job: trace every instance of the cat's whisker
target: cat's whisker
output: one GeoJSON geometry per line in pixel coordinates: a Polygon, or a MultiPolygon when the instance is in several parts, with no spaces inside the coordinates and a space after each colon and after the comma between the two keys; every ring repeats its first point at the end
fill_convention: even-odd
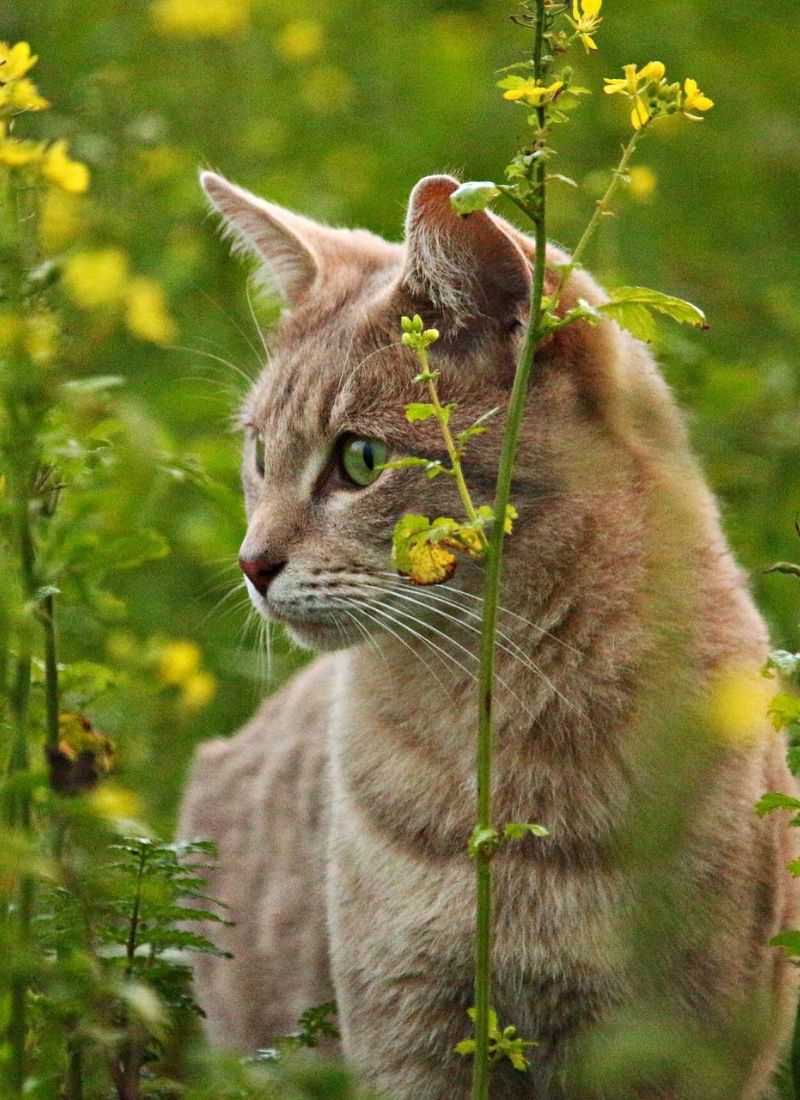
{"type": "MultiPolygon", "coordinates": [[[[498,611],[514,619],[580,656],[584,655],[583,651],[562,639],[547,629],[536,623],[501,605],[498,605],[498,611]]],[[[484,597],[453,586],[441,585],[439,589],[443,589],[452,597],[459,596],[470,599],[483,605],[484,597]]],[[[370,575],[377,577],[388,577],[399,583],[402,587],[418,589],[420,587],[404,580],[397,573],[388,571],[378,571],[370,575]]]]}
{"type": "MultiPolygon", "coordinates": [[[[436,627],[414,616],[409,616],[415,621],[425,626],[447,640],[473,660],[479,663],[481,659],[467,647],[436,627]]],[[[533,717],[532,713],[523,701],[502,677],[495,675],[497,682],[502,685],[529,716],[533,717]]],[[[445,618],[451,618],[457,625],[464,626],[479,634],[477,629],[432,608],[425,604],[416,604],[426,609],[430,609],[436,613],[443,614],[445,618]]],[[[559,692],[545,675],[533,665],[531,670],[538,673],[551,687],[554,691],[559,692]]],[[[364,584],[363,586],[383,593],[387,592],[387,587],[364,584]]],[[[391,594],[408,600],[413,603],[418,603],[406,595],[397,592],[391,594]]],[[[394,608],[400,615],[409,615],[409,613],[399,608],[394,608]]],[[[502,644],[499,648],[505,648],[502,644]]]]}
{"type": "MultiPolygon", "coordinates": [[[[404,625],[396,620],[385,610],[372,605],[368,608],[359,603],[358,608],[365,617],[376,623],[380,630],[385,630],[410,652],[417,661],[420,656],[406,640],[386,623],[375,619],[375,613],[382,616],[402,629],[404,625]]],[[[446,691],[446,687],[433,668],[426,662],[422,662],[442,689],[446,691]]]]}
{"type": "Polygon", "coordinates": [[[198,355],[220,364],[228,368],[245,381],[248,392],[253,383],[253,379],[240,367],[223,357],[202,349],[179,345],[171,345],[164,350],[175,352],[181,352],[187,354],[198,355]]]}
{"type": "Polygon", "coordinates": [[[353,366],[346,380],[342,379],[340,386],[340,395],[344,388],[345,383],[349,383],[353,378],[356,372],[372,358],[376,355],[387,350],[401,346],[401,341],[393,341],[372,351],[365,356],[357,363],[353,366]]]}
{"type": "MultiPolygon", "coordinates": [[[[242,338],[252,352],[257,362],[260,357],[258,351],[243,328],[238,322],[232,313],[216,300],[202,287],[195,283],[192,283],[193,288],[197,291],[213,306],[220,312],[242,338]]],[[[256,375],[250,381],[256,381],[256,375]]]]}
{"type": "Polygon", "coordinates": [[[234,611],[243,609],[250,602],[246,592],[243,588],[241,584],[238,583],[219,598],[210,610],[206,612],[200,623],[204,625],[215,616],[226,615],[234,611]],[[224,605],[236,595],[245,597],[232,607],[229,607],[223,612],[224,605]]]}
{"type": "MultiPolygon", "coordinates": [[[[265,357],[268,363],[270,357],[269,350],[261,327],[258,321],[251,296],[252,287],[252,283],[249,279],[245,285],[245,294],[254,328],[258,337],[265,357]]],[[[260,355],[248,339],[248,343],[257,359],[260,359],[260,355]]]]}
{"type": "MultiPolygon", "coordinates": [[[[425,637],[406,622],[401,621],[387,612],[385,608],[377,607],[373,601],[352,601],[357,603],[364,611],[367,607],[371,611],[382,615],[397,625],[399,629],[404,630],[411,636],[417,639],[430,649],[439,660],[444,664],[448,671],[452,672],[451,664],[456,666],[460,670],[474,683],[477,679],[475,673],[458,660],[441,646],[425,637]]],[[[417,660],[420,655],[410,645],[409,648],[417,660]]],[[[394,608],[398,613],[403,614],[400,609],[394,608]]]]}
{"type": "MultiPolygon", "coordinates": [[[[498,631],[498,637],[507,641],[497,641],[497,647],[518,661],[541,680],[562,702],[584,718],[589,718],[577,705],[566,697],[547,674],[515,643],[509,639],[502,632],[498,631]]],[[[482,630],[470,623],[466,623],[430,604],[425,598],[415,598],[388,585],[386,589],[396,596],[426,609],[430,610],[446,619],[479,635],[482,630]]],[[[418,593],[422,597],[422,590],[418,593]]]]}

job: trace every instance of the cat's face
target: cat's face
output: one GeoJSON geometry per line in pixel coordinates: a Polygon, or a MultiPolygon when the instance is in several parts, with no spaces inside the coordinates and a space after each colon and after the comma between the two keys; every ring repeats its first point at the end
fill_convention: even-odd
{"type": "MultiPolygon", "coordinates": [[[[530,273],[524,238],[498,219],[481,213],[462,221],[450,209],[449,194],[457,184],[447,177],[431,177],[419,184],[411,198],[404,246],[390,244],[363,231],[332,230],[257,199],[216,176],[204,174],[204,188],[236,234],[259,253],[288,306],[271,342],[269,359],[240,412],[244,433],[243,476],[248,524],[240,555],[250,598],[259,613],[283,623],[298,643],[315,648],[337,648],[379,633],[407,635],[429,629],[451,586],[433,595],[398,577],[391,565],[392,532],[398,519],[408,513],[460,516],[461,510],[453,480],[443,475],[429,480],[415,469],[379,470],[381,464],[408,455],[447,459],[437,422],[407,423],[404,406],[426,396],[414,378],[418,368],[414,355],[400,343],[400,315],[418,312],[443,335],[433,350],[442,399],[457,404],[452,426],[457,432],[494,408],[499,410],[486,433],[471,440],[464,467],[475,503],[492,503],[505,404],[522,329],[530,273]]],[[[514,500],[526,499],[529,519],[538,499],[546,499],[553,472],[546,458],[547,423],[527,433],[514,500]]],[[[480,565],[462,559],[452,585],[466,593],[480,588],[480,565]]],[[[571,387],[559,396],[557,389],[548,396],[551,408],[576,397],[571,387]]]]}

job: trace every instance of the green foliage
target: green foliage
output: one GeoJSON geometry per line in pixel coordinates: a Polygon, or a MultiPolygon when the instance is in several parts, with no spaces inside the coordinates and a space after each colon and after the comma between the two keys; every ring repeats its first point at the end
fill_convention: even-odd
{"type": "MultiPolygon", "coordinates": [[[[516,1027],[510,1026],[500,1029],[496,1011],[489,1009],[489,1055],[491,1063],[495,1065],[506,1058],[516,1070],[523,1072],[528,1069],[529,1063],[525,1051],[538,1045],[535,1041],[523,1040],[517,1036],[516,1027]]],[[[474,1055],[477,1048],[476,1040],[468,1037],[456,1044],[454,1051],[462,1055],[474,1055]]],[[[468,1014],[474,1024],[476,1018],[476,1010],[470,1007],[468,1014]]]]}

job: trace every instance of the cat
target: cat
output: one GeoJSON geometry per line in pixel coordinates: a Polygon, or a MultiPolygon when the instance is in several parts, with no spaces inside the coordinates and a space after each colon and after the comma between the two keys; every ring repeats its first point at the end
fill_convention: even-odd
{"type": "MultiPolygon", "coordinates": [[[[480,562],[463,560],[448,585],[418,588],[392,571],[390,556],[393,525],[404,513],[452,514],[458,505],[450,478],[425,479],[414,469],[377,470],[375,455],[443,457],[436,422],[407,423],[405,405],[421,398],[412,355],[399,341],[399,317],[418,312],[442,333],[432,352],[443,400],[456,402],[455,428],[507,402],[526,321],[534,246],[530,238],[490,211],[459,217],[450,204],[455,178],[426,176],[410,194],[404,244],[391,244],[366,231],[331,228],[262,200],[209,171],[201,184],[237,245],[254,253],[285,306],[266,365],[241,408],[247,533],[239,554],[252,604],[318,657],[266,701],[241,733],[200,746],[184,798],[179,835],[211,837],[220,848],[210,892],[228,902],[236,927],[214,933],[235,959],[204,958],[195,977],[211,1040],[249,1053],[293,1028],[301,1011],[336,996],[345,1054],[370,1084],[396,1100],[459,1100],[469,1095],[470,1059],[452,1051],[471,1028],[475,872],[465,848],[474,823],[475,674],[482,574],[480,562]]],[[[758,819],[753,804],[767,790],[794,791],[782,738],[770,730],[758,672],[766,657],[766,631],[722,534],[717,507],[691,454],[681,416],[646,346],[608,320],[593,328],[581,322],[551,336],[538,350],[511,492],[520,516],[507,540],[495,700],[495,821],[540,821],[550,832],[509,846],[495,857],[494,1009],[533,1045],[526,1073],[500,1062],[493,1072],[492,1098],[613,1097],[761,1100],[791,1024],[796,988],[793,965],[767,940],[796,920],[796,891],[786,870],[794,845],[784,814],[758,819]]],[[[501,412],[469,443],[464,472],[476,500],[491,503],[502,432],[501,412]]],[[[559,309],[605,299],[589,274],[573,271],[559,309]]],[[[550,288],[564,252],[548,253],[550,288]]]]}

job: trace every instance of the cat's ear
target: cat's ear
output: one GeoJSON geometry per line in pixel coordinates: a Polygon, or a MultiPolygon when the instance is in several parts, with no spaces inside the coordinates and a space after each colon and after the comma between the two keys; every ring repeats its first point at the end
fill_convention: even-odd
{"type": "Polygon", "coordinates": [[[288,305],[308,292],[317,277],[320,265],[319,254],[323,229],[311,220],[259,198],[248,191],[235,185],[216,173],[204,171],[200,175],[201,186],[212,204],[225,220],[226,227],[237,243],[253,253],[262,263],[280,295],[288,305]]]}
{"type": "Polygon", "coordinates": [[[422,178],[411,193],[406,222],[406,257],[403,284],[413,296],[449,313],[458,326],[483,316],[501,319],[515,314],[529,297],[530,265],[522,250],[512,237],[513,228],[488,212],[478,211],[465,216],[457,214],[450,203],[450,197],[459,185],[456,179],[445,174],[422,178]]]}

